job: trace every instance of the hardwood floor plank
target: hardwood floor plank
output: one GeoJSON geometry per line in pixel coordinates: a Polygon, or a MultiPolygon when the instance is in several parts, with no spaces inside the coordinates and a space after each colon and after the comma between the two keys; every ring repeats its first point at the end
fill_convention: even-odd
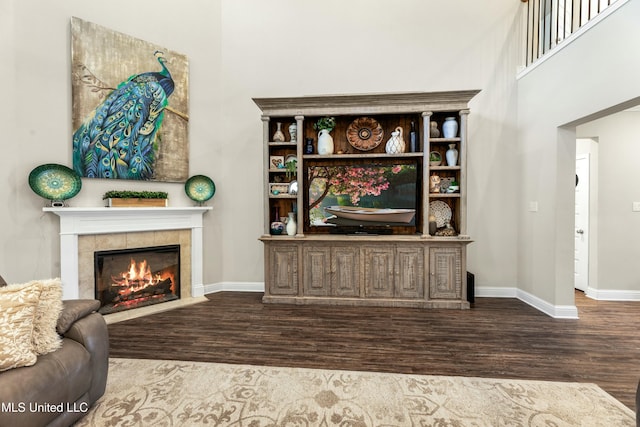
{"type": "Polygon", "coordinates": [[[635,410],[635,393],[640,375],[640,315],[640,302],[606,302],[591,300],[578,291],[576,297],[580,320],[554,319],[516,299],[477,298],[471,310],[429,310],[398,308],[278,305],[261,303],[262,293],[224,293],[210,294],[206,302],[109,325],[111,357],[171,359],[194,361],[423,374],[586,382],[595,383],[629,407],[635,410]]]}

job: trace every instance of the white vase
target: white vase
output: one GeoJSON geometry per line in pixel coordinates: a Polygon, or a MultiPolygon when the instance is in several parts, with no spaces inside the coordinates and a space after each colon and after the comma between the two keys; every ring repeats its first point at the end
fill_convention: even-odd
{"type": "Polygon", "coordinates": [[[334,150],[334,144],[333,139],[328,130],[322,128],[318,135],[318,146],[317,150],[319,155],[326,155],[333,154],[334,150]]]}
{"type": "Polygon", "coordinates": [[[457,136],[458,130],[458,124],[455,118],[456,117],[447,117],[444,122],[442,128],[442,130],[444,138],[454,138],[457,136]]]}
{"type": "Polygon", "coordinates": [[[285,140],[284,133],[283,133],[281,128],[282,124],[281,122],[277,122],[276,125],[277,125],[277,129],[272,137],[274,142],[284,142],[285,140]]]}
{"type": "Polygon", "coordinates": [[[290,141],[294,143],[297,142],[297,125],[294,121],[294,123],[290,124],[288,128],[291,140],[290,141]]]}
{"type": "Polygon", "coordinates": [[[295,218],[295,213],[293,212],[289,212],[288,214],[288,218],[286,227],[286,231],[289,236],[293,236],[296,235],[297,231],[297,224],[295,218]]]}
{"type": "Polygon", "coordinates": [[[391,138],[386,142],[385,150],[387,154],[393,154],[404,153],[406,148],[405,142],[403,138],[403,131],[401,127],[396,127],[394,131],[391,134],[391,138]]]}
{"type": "Polygon", "coordinates": [[[446,151],[445,156],[447,163],[448,166],[456,166],[458,158],[458,151],[455,144],[449,144],[449,149],[446,151]]]}

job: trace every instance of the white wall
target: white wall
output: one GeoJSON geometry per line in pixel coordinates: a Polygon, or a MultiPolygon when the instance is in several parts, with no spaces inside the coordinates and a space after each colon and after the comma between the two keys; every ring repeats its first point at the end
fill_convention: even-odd
{"type": "MultiPolygon", "coordinates": [[[[2,146],[5,152],[0,158],[0,201],[4,207],[0,214],[0,273],[10,282],[26,281],[33,278],[59,276],[60,272],[59,257],[58,217],[41,212],[45,202],[30,190],[27,180],[28,174],[36,165],[57,162],[71,167],[71,133],[70,18],[74,16],[186,54],[191,62],[190,126],[191,138],[190,169],[192,174],[202,173],[210,175],[217,182],[221,180],[220,167],[224,160],[217,153],[222,137],[217,129],[221,122],[220,83],[220,5],[216,2],[194,0],[179,5],[174,2],[113,0],[109,2],[66,0],[56,2],[0,0],[1,48],[0,74],[3,81],[3,99],[0,116],[3,131],[2,146]]],[[[190,205],[189,199],[184,195],[183,184],[147,183],[84,179],[82,192],[69,203],[74,206],[102,206],[102,194],[109,189],[148,189],[169,191],[171,205],[190,205]]],[[[214,200],[214,210],[206,219],[205,255],[208,261],[205,280],[213,282],[223,279],[220,257],[222,224],[214,218],[222,207],[214,200]]]]}
{"type": "MultiPolygon", "coordinates": [[[[518,161],[515,76],[522,44],[522,3],[509,0],[439,2],[419,0],[306,0],[240,0],[171,2],[158,0],[114,1],[63,0],[55,2],[0,0],[2,15],[2,77],[8,81],[2,109],[4,148],[11,154],[0,157],[0,180],[7,184],[0,188],[0,200],[6,207],[0,214],[2,247],[0,271],[10,282],[59,275],[58,219],[40,212],[44,202],[29,190],[26,179],[31,168],[46,162],[71,164],[70,72],[69,21],[71,15],[184,53],[190,58],[190,123],[191,173],[209,174],[218,185],[212,211],[205,220],[205,283],[228,282],[254,282],[263,280],[262,247],[258,239],[262,231],[262,161],[260,112],[250,98],[345,93],[479,89],[483,91],[472,101],[469,122],[469,233],[475,242],[469,246],[468,263],[479,286],[514,288],[517,284],[518,161]]],[[[83,179],[83,191],[70,202],[77,206],[100,206],[102,192],[117,186],[111,181],[83,179]]],[[[189,205],[180,184],[117,182],[118,188],[169,190],[171,205],[189,205]]]]}
{"type": "Polygon", "coordinates": [[[519,49],[519,4],[503,0],[448,2],[375,0],[343,1],[339,0],[313,1],[275,0],[267,2],[256,0],[237,0],[223,2],[223,97],[226,133],[235,137],[224,150],[229,159],[237,156],[240,149],[245,178],[237,181],[234,193],[249,196],[232,198],[235,209],[223,211],[222,222],[228,225],[240,219],[242,226],[224,229],[231,235],[225,241],[237,240],[244,243],[225,251],[225,275],[228,280],[262,279],[261,265],[248,264],[247,259],[261,259],[261,247],[254,242],[261,231],[261,129],[260,112],[250,99],[256,97],[316,95],[320,94],[481,89],[481,93],[472,101],[469,130],[469,233],[475,241],[469,248],[469,270],[475,273],[478,285],[515,286],[515,209],[509,202],[515,195],[515,182],[508,178],[516,174],[514,161],[515,121],[515,74],[519,49]]]}
{"type": "MultiPolygon", "coordinates": [[[[534,295],[556,306],[573,305],[573,215],[575,168],[575,126],[609,113],[611,108],[620,109],[629,102],[637,104],[640,93],[640,56],[630,53],[640,51],[640,0],[631,0],[610,16],[518,81],[519,204],[518,208],[519,226],[518,284],[521,290],[534,295]],[[539,202],[539,211],[535,213],[526,211],[530,200],[539,202]]],[[[600,181],[600,198],[604,197],[604,183],[600,181]]]]}
{"type": "Polygon", "coordinates": [[[640,258],[640,246],[634,236],[640,236],[640,212],[632,212],[632,202],[640,200],[640,168],[637,163],[640,156],[640,111],[629,112],[625,111],[578,126],[576,131],[579,138],[598,138],[599,165],[596,178],[600,189],[596,208],[598,213],[597,224],[598,243],[596,253],[598,270],[595,282],[589,286],[601,294],[608,290],[621,291],[640,291],[640,277],[638,273],[637,263],[640,258]]]}

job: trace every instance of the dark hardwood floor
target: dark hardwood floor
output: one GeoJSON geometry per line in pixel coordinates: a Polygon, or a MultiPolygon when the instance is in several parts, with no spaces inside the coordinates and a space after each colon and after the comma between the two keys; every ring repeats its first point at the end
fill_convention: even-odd
{"type": "Polygon", "coordinates": [[[477,298],[471,310],[428,310],[395,308],[271,305],[261,304],[262,293],[222,293],[208,295],[209,301],[153,315],[109,325],[111,357],[191,360],[195,361],[424,374],[585,382],[595,383],[635,411],[635,393],[640,374],[640,303],[594,301],[577,292],[576,303],[579,309],[580,320],[556,320],[516,299],[477,298]]]}

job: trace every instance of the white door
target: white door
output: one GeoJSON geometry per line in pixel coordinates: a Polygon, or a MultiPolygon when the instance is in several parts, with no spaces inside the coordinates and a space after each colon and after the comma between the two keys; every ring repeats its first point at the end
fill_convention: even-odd
{"type": "Polygon", "coordinates": [[[575,247],[574,264],[575,274],[574,285],[576,289],[586,292],[588,286],[589,254],[589,171],[589,154],[581,154],[576,157],[576,175],[575,198],[575,247]]]}

